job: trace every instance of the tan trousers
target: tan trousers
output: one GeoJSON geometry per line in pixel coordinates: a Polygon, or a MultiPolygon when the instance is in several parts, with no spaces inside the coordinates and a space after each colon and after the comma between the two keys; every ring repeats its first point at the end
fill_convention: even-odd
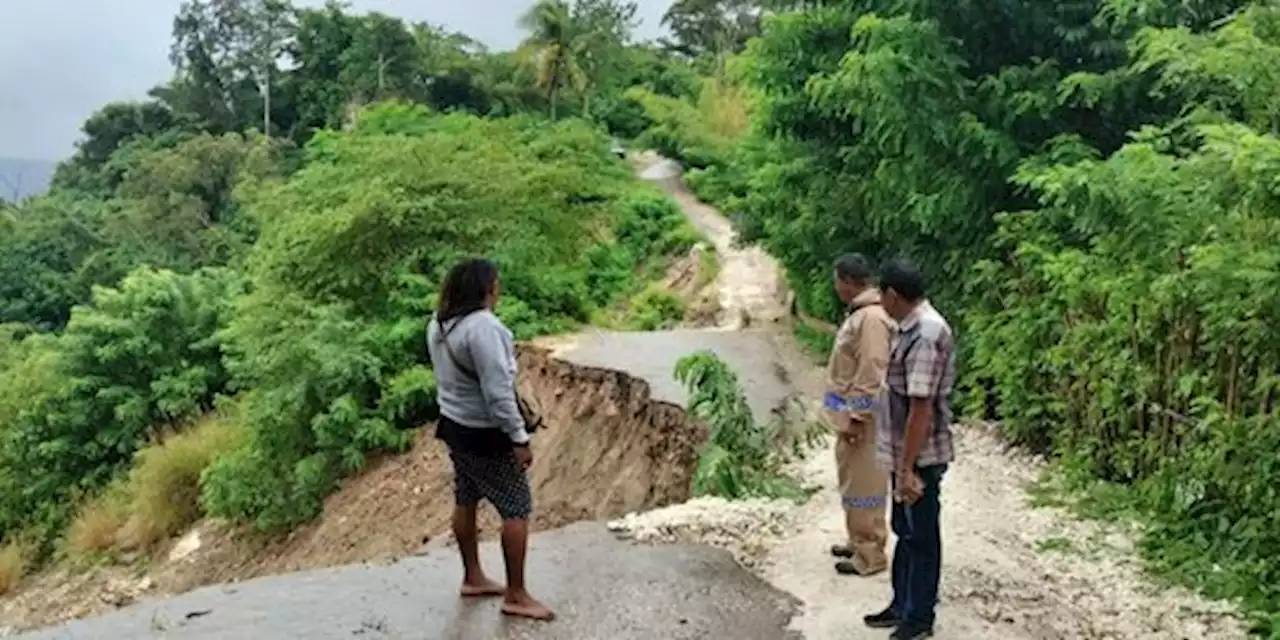
{"type": "Polygon", "coordinates": [[[887,568],[886,544],[888,538],[886,516],[888,485],[888,474],[876,460],[876,430],[873,420],[862,423],[865,430],[857,447],[851,445],[843,438],[837,438],[835,453],[838,475],[838,485],[845,514],[849,549],[853,552],[852,562],[860,574],[876,573],[887,568]]]}

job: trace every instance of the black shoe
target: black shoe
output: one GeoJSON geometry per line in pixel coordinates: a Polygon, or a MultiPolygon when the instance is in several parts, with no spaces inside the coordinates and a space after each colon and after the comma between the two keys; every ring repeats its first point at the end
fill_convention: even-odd
{"type": "Polygon", "coordinates": [[[932,626],[914,622],[903,621],[891,635],[889,640],[919,640],[933,637],[933,630],[932,626]]]}
{"type": "Polygon", "coordinates": [[[830,549],[831,555],[840,558],[852,558],[854,555],[852,549],[845,545],[833,545],[830,549]]]}
{"type": "Polygon", "coordinates": [[[872,576],[887,570],[887,565],[869,568],[864,566],[859,566],[859,564],[852,560],[845,560],[835,563],[834,567],[837,573],[844,575],[851,575],[863,577],[867,577],[872,576]]]}
{"type": "Polygon", "coordinates": [[[899,627],[900,621],[898,614],[890,607],[879,613],[865,616],[863,618],[865,625],[871,628],[882,629],[899,627]]]}

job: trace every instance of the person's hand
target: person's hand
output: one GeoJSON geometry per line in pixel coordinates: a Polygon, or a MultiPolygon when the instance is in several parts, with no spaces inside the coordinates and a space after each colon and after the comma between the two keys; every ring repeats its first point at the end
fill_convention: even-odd
{"type": "Polygon", "coordinates": [[[902,469],[898,472],[895,484],[895,492],[901,502],[907,505],[911,505],[915,503],[923,496],[924,484],[918,473],[913,470],[902,469]]]}
{"type": "Polygon", "coordinates": [[[849,445],[856,448],[861,445],[866,433],[866,423],[859,417],[853,414],[846,413],[843,427],[840,436],[849,445]]]}
{"type": "Polygon", "coordinates": [[[524,445],[518,445],[513,448],[517,459],[523,468],[528,469],[533,464],[534,458],[530,447],[526,444],[524,445]]]}

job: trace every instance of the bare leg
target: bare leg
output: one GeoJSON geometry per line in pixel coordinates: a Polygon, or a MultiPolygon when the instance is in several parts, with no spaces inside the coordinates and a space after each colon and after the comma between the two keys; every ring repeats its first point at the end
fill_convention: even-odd
{"type": "Polygon", "coordinates": [[[464,565],[464,577],[460,592],[463,597],[492,596],[502,595],[505,591],[503,586],[488,579],[483,572],[478,552],[477,505],[462,506],[455,506],[453,517],[453,530],[464,565]]]}
{"type": "Polygon", "coordinates": [[[504,520],[502,534],[502,544],[507,576],[507,587],[502,609],[504,614],[548,621],[554,619],[554,613],[531,596],[525,586],[524,573],[528,536],[528,519],[510,519],[504,520]]]}

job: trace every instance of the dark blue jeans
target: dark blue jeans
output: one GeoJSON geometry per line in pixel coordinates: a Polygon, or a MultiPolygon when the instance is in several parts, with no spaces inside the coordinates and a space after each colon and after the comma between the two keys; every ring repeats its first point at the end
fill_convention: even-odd
{"type": "Polygon", "coordinates": [[[924,484],[923,496],[910,506],[894,501],[891,519],[892,529],[897,538],[892,565],[892,579],[894,598],[891,607],[900,619],[930,626],[934,623],[939,587],[942,553],[940,530],[940,484],[948,465],[940,464],[916,469],[924,484]]]}

